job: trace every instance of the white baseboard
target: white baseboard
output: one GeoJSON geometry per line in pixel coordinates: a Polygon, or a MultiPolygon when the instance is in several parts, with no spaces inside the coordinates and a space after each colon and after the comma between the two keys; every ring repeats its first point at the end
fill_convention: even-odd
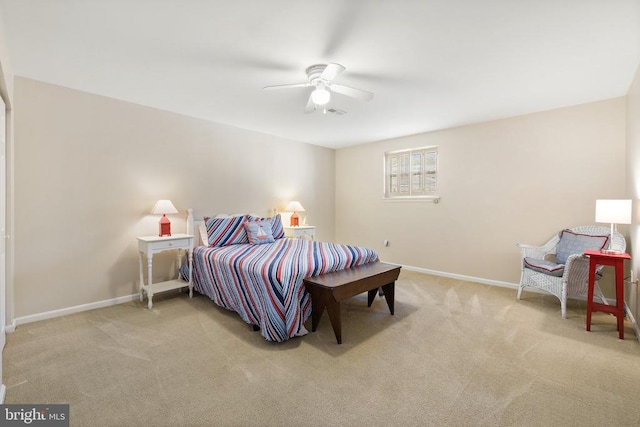
{"type": "Polygon", "coordinates": [[[14,332],[16,327],[16,320],[14,319],[13,318],[11,324],[5,326],[5,332],[8,333],[14,332]]]}
{"type": "Polygon", "coordinates": [[[628,319],[632,324],[633,329],[637,339],[640,343],[640,329],[638,324],[632,312],[626,304],[625,303],[626,309],[626,314],[628,319]]]}
{"type": "Polygon", "coordinates": [[[460,280],[484,284],[514,289],[518,289],[519,285],[515,283],[506,282],[463,275],[439,271],[405,265],[401,266],[407,270],[412,271],[444,277],[460,280]]]}
{"type": "Polygon", "coordinates": [[[53,318],[76,313],[120,304],[137,300],[139,300],[139,293],[134,294],[107,300],[60,309],[32,315],[15,318],[10,326],[5,327],[6,332],[14,332],[16,327],[19,325],[53,318]]]}

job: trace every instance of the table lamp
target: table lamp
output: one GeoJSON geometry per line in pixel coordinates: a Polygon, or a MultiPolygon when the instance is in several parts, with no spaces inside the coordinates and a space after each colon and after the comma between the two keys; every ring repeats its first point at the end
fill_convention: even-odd
{"type": "Polygon", "coordinates": [[[299,226],[299,216],[296,212],[304,212],[305,210],[301,204],[297,201],[290,201],[285,210],[293,212],[290,219],[290,226],[294,227],[295,226],[299,226]]]}
{"type": "Polygon", "coordinates": [[[170,220],[165,216],[168,214],[176,214],[179,212],[175,207],[170,200],[158,200],[154,206],[151,212],[153,214],[163,214],[159,222],[159,236],[161,237],[166,235],[171,236],[170,220]]]}
{"type": "Polygon", "coordinates": [[[612,248],[613,235],[615,224],[631,224],[632,204],[632,200],[606,200],[600,199],[596,201],[596,216],[595,221],[599,223],[611,223],[611,231],[609,243],[609,249],[603,250],[604,253],[619,254],[623,252],[612,248]]]}

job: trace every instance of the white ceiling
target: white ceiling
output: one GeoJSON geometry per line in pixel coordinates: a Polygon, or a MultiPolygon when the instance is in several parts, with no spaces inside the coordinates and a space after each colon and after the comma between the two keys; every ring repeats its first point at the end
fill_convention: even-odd
{"type": "Polygon", "coordinates": [[[129,0],[0,0],[12,69],[16,75],[295,140],[336,148],[625,95],[640,61],[640,0],[267,0],[129,0]],[[338,62],[347,68],[334,82],[376,93],[369,103],[334,94],[330,106],[347,111],[346,115],[303,113],[311,88],[264,91],[263,86],[307,81],[304,69],[314,63],[338,62]]]}

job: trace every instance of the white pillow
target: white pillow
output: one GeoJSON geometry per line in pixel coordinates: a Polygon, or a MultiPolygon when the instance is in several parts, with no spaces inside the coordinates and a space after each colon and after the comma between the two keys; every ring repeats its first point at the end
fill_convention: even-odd
{"type": "Polygon", "coordinates": [[[204,222],[200,222],[198,227],[198,231],[200,236],[200,245],[207,246],[208,246],[208,236],[207,232],[206,225],[204,222]]]}

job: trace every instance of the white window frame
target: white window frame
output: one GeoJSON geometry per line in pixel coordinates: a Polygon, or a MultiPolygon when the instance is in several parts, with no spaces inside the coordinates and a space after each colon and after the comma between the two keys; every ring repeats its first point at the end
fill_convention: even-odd
{"type": "Polygon", "coordinates": [[[439,201],[438,188],[438,176],[439,172],[438,157],[438,146],[430,146],[384,152],[384,199],[392,201],[432,201],[436,203],[439,201]]]}

